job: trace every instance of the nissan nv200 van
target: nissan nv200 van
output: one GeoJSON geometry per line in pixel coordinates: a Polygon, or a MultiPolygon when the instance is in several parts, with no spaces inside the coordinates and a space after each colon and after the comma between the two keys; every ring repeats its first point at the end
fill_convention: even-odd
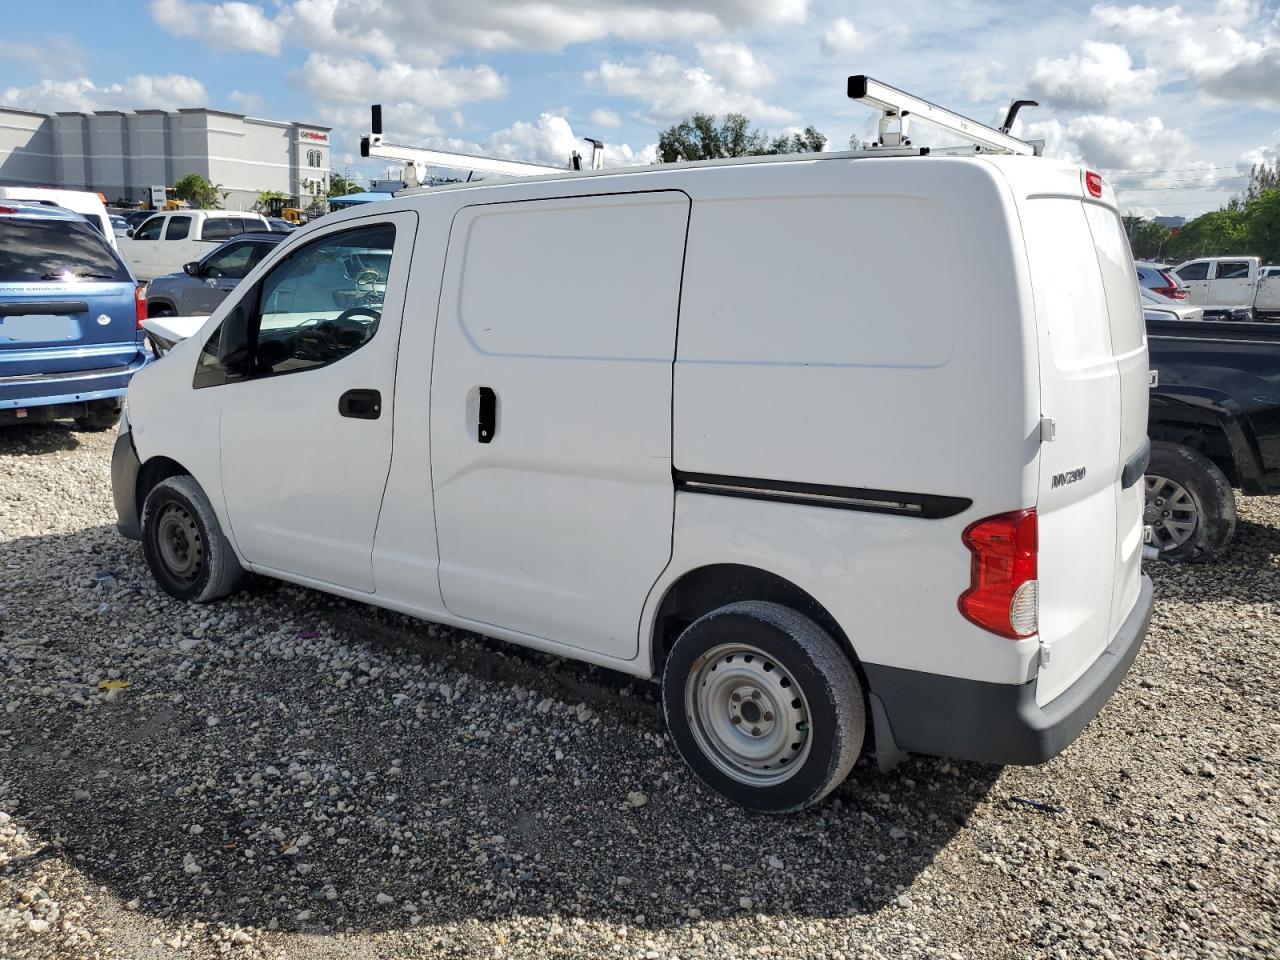
{"type": "Polygon", "coordinates": [[[1142,476],[1147,454],[1147,354],[1134,266],[1110,185],[1076,165],[1027,156],[877,155],[871,151],[575,173],[413,191],[318,221],[273,250],[193,334],[133,380],[112,467],[120,531],[140,540],[156,581],[172,596],[205,603],[230,593],[250,571],[659,681],[673,742],[698,777],[721,794],[759,811],[796,810],[834,790],[865,748],[888,760],[905,751],[1000,763],[1039,764],[1066,748],[1105,703],[1137,654],[1152,610],[1152,586],[1142,573],[1142,476]],[[923,264],[932,280],[927,297],[916,297],[923,264]]]}

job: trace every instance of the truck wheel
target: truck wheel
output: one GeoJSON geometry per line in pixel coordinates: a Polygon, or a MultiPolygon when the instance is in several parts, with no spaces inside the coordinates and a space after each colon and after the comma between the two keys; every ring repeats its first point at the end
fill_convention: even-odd
{"type": "Polygon", "coordinates": [[[232,592],[244,577],[244,571],[221,530],[213,510],[201,488],[191,476],[173,476],[160,481],[148,494],[144,502],[142,520],[144,554],[151,572],[161,588],[176,599],[203,603],[218,599],[232,592]]]}
{"type": "Polygon", "coordinates": [[[1143,522],[1153,530],[1152,544],[1158,548],[1162,559],[1178,562],[1201,562],[1209,560],[1227,546],[1233,536],[1236,520],[1235,497],[1227,478],[1215,464],[1201,453],[1182,445],[1154,440],[1145,480],[1146,502],[1143,522]]]}
{"type": "Polygon", "coordinates": [[[849,658],[834,639],[810,619],[789,608],[774,603],[750,601],[726,605],[699,618],[679,635],[667,660],[662,679],[664,711],[676,747],[693,772],[717,793],[747,808],[770,813],[792,812],[821,800],[845,779],[862,749],[866,724],[863,690],[849,658]]]}
{"type": "Polygon", "coordinates": [[[75,418],[74,422],[79,429],[84,431],[99,432],[107,430],[115,426],[120,417],[121,407],[117,401],[111,401],[90,403],[86,414],[75,418]]]}

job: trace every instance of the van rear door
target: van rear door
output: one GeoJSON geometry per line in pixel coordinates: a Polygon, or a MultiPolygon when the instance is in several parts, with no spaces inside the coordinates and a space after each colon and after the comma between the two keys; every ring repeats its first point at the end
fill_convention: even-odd
{"type": "Polygon", "coordinates": [[[1042,652],[1036,702],[1048,703],[1075,681],[1108,645],[1118,626],[1116,611],[1131,609],[1137,597],[1141,548],[1140,483],[1121,484],[1125,461],[1143,449],[1146,435],[1146,358],[1134,266],[1114,209],[1079,198],[1056,195],[1033,197],[1023,204],[1022,219],[1031,275],[1039,343],[1042,415],[1048,422],[1042,429],[1038,481],[1040,637],[1042,652]]]}

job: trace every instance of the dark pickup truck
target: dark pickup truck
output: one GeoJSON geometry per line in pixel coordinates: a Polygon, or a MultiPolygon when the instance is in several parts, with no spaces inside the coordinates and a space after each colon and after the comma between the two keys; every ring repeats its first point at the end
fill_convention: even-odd
{"type": "Polygon", "coordinates": [[[1210,559],[1230,542],[1235,526],[1234,487],[1249,495],[1280,495],[1280,324],[1165,320],[1147,315],[1149,359],[1156,378],[1151,391],[1148,433],[1153,445],[1146,479],[1146,524],[1152,528],[1153,543],[1164,559],[1190,561],[1210,559]]]}

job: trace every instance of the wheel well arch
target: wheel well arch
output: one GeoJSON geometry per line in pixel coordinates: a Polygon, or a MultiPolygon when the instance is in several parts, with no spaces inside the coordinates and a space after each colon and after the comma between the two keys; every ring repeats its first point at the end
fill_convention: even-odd
{"type": "Polygon", "coordinates": [[[191,472],[175,460],[162,456],[156,456],[147,460],[139,470],[135,490],[135,502],[139,520],[142,516],[143,505],[148,494],[160,481],[176,476],[189,476],[191,472]]]}
{"type": "Polygon", "coordinates": [[[854,647],[847,634],[821,603],[809,593],[780,575],[752,566],[736,564],[713,564],[689,570],[668,586],[655,612],[651,640],[651,652],[654,675],[660,677],[671,647],[684,628],[703,615],[726,604],[746,600],[770,601],[789,607],[809,617],[830,634],[847,653],[866,690],[866,678],[854,647]]]}
{"type": "Polygon", "coordinates": [[[157,297],[153,299],[148,297],[147,304],[147,315],[149,319],[159,315],[159,310],[163,310],[170,311],[176,314],[177,310],[176,304],[171,301],[167,298],[157,297]]]}
{"type": "Polygon", "coordinates": [[[1196,451],[1212,461],[1223,473],[1233,487],[1241,486],[1242,478],[1230,437],[1220,422],[1212,416],[1199,416],[1184,412],[1181,417],[1171,414],[1149,423],[1148,434],[1151,440],[1177,444],[1196,451]]]}

